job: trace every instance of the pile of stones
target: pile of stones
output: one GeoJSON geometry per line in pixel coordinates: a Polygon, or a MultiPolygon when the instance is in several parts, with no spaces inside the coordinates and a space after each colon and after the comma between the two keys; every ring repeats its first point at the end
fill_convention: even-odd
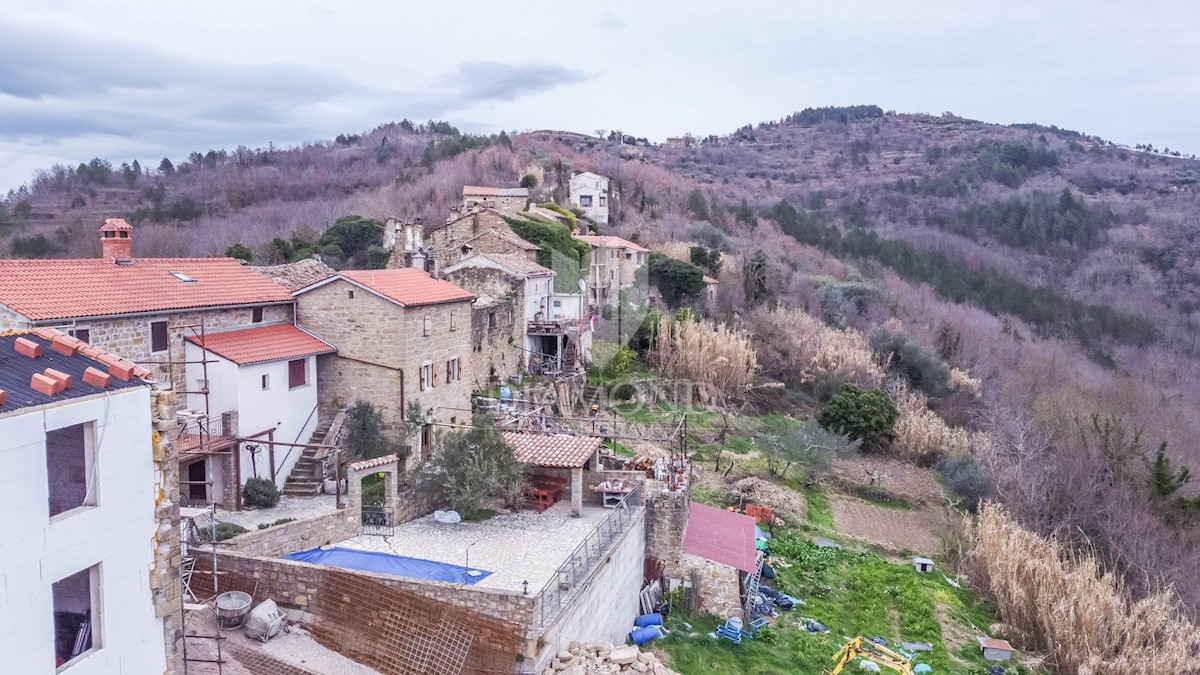
{"type": "Polygon", "coordinates": [[[559,652],[548,667],[543,671],[543,675],[589,675],[607,673],[638,673],[648,675],[679,675],[674,671],[668,668],[654,654],[641,652],[636,646],[615,646],[607,642],[584,643],[572,642],[567,650],[559,652]]]}

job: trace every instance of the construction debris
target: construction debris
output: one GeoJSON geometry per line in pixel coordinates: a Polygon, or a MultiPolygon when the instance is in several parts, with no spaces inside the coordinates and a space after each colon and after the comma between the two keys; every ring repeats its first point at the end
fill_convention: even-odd
{"type": "Polygon", "coordinates": [[[543,675],[590,675],[594,673],[639,673],[647,675],[677,675],[676,672],[663,665],[656,655],[646,652],[642,652],[635,646],[615,646],[608,642],[594,642],[582,643],[572,642],[567,650],[558,652],[551,665],[543,671],[543,675]]]}

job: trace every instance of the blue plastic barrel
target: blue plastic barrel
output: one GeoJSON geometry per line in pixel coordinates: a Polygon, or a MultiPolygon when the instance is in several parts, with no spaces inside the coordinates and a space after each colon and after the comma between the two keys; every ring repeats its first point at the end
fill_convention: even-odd
{"type": "Polygon", "coordinates": [[[661,613],[651,613],[638,616],[634,622],[635,627],[640,628],[650,626],[657,626],[663,624],[663,618],[661,613]]]}
{"type": "Polygon", "coordinates": [[[500,396],[501,400],[511,400],[512,396],[511,388],[505,384],[500,387],[500,396]]]}
{"type": "Polygon", "coordinates": [[[652,625],[644,627],[638,628],[629,634],[629,639],[636,645],[642,645],[658,638],[663,637],[659,625],[652,625]]]}

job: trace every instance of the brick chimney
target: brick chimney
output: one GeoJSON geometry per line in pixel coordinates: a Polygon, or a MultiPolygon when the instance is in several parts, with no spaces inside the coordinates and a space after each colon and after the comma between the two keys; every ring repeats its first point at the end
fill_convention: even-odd
{"type": "Polygon", "coordinates": [[[106,220],[99,229],[102,247],[102,257],[107,260],[118,261],[127,261],[132,259],[132,226],[125,220],[121,218],[111,218],[106,220]]]}

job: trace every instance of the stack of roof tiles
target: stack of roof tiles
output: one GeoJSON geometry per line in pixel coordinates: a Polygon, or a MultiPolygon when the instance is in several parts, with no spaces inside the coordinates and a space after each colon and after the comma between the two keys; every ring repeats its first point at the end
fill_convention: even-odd
{"type": "Polygon", "coordinates": [[[138,386],[151,379],[149,371],[121,358],[53,329],[41,328],[32,331],[0,334],[0,413],[86,396],[105,391],[138,386]]]}

